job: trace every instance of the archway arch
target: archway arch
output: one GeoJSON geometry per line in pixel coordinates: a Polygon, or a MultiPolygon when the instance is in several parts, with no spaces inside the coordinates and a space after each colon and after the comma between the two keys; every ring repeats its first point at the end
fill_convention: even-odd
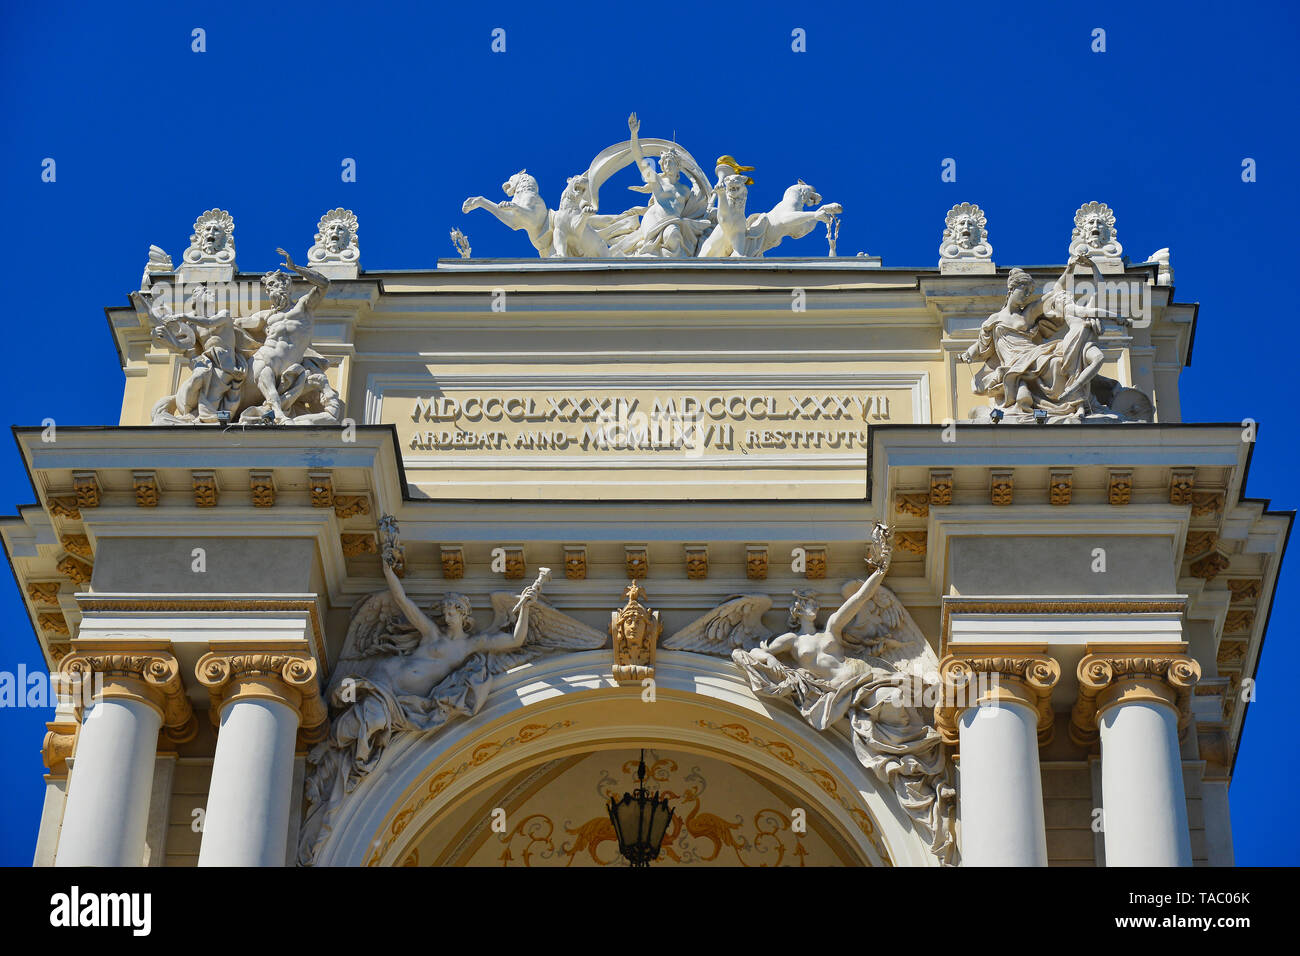
{"type": "Polygon", "coordinates": [[[619,686],[612,677],[608,650],[566,655],[517,669],[500,682],[475,718],[456,722],[431,735],[408,735],[393,742],[381,763],[340,806],[333,830],[317,858],[317,865],[402,865],[441,821],[451,819],[508,781],[552,761],[603,751],[658,747],[727,764],[788,795],[834,835],[856,862],[868,865],[936,865],[935,860],[892,795],[861,767],[845,734],[815,732],[787,705],[757,698],[731,662],[693,654],[664,652],[657,662],[653,701],[637,686],[619,686]]]}

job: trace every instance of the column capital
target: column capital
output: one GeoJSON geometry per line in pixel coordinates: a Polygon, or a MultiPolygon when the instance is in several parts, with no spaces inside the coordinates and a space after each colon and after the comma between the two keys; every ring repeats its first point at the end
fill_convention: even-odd
{"type": "Polygon", "coordinates": [[[945,656],[940,663],[939,672],[942,697],[935,709],[936,725],[946,743],[956,746],[959,742],[959,723],[962,714],[968,707],[1001,703],[1019,703],[1038,713],[1037,728],[1040,748],[1051,742],[1055,720],[1051,706],[1051,693],[1060,678],[1060,665],[1055,659],[1032,647],[1011,649],[964,647],[945,656]]]}
{"type": "Polygon", "coordinates": [[[197,721],[185,691],[179,660],[166,650],[115,645],[111,647],[79,647],[61,661],[60,673],[65,681],[72,683],[91,682],[99,699],[129,699],[146,703],[158,711],[162,718],[162,734],[170,743],[179,744],[193,739],[197,732],[197,721]]]}
{"type": "Polygon", "coordinates": [[[214,649],[203,655],[196,664],[196,677],[208,690],[211,702],[210,716],[215,730],[219,729],[221,709],[233,701],[254,699],[274,700],[289,706],[298,715],[300,744],[318,743],[328,731],[328,711],[319,691],[317,662],[305,648],[250,648],[214,649]]]}
{"type": "Polygon", "coordinates": [[[1180,736],[1185,732],[1191,717],[1190,702],[1193,689],[1201,676],[1201,665],[1193,658],[1181,652],[1186,646],[1182,645],[1172,653],[1170,648],[1132,649],[1092,649],[1080,661],[1077,668],[1079,694],[1071,714],[1070,737],[1077,744],[1090,747],[1099,737],[1098,719],[1104,711],[1115,705],[1140,701],[1160,703],[1170,706],[1177,712],[1180,736]]]}

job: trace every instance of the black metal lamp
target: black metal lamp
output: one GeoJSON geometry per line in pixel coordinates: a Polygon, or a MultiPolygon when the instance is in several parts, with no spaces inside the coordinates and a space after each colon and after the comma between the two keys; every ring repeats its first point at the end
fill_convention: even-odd
{"type": "Polygon", "coordinates": [[[661,799],[657,790],[652,796],[644,787],[646,768],[642,749],[638,772],[638,787],[631,793],[625,793],[621,799],[610,798],[608,810],[618,841],[620,853],[627,859],[632,867],[646,867],[659,856],[660,847],[674,813],[666,797],[661,799]]]}

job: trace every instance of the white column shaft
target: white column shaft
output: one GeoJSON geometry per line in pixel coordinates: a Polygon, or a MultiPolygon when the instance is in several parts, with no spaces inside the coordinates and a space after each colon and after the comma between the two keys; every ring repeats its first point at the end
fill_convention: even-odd
{"type": "Polygon", "coordinates": [[[286,704],[265,698],[235,699],[223,708],[204,823],[198,866],[284,866],[286,858],[296,735],[298,726],[298,714],[286,704]]]}
{"type": "Polygon", "coordinates": [[[160,712],[145,701],[119,697],[98,700],[83,718],[72,768],[55,866],[140,866],[143,857],[159,731],[162,719],[160,712]]]}
{"type": "Polygon", "coordinates": [[[1036,711],[1025,705],[1001,700],[999,704],[968,708],[962,715],[960,725],[960,791],[962,863],[967,866],[1047,866],[1047,853],[1038,746],[1036,711]]]}
{"type": "Polygon", "coordinates": [[[1108,866],[1191,866],[1192,860],[1178,734],[1178,714],[1170,705],[1140,700],[1113,705],[1099,715],[1102,763],[1102,781],[1106,861],[1108,866]]]}

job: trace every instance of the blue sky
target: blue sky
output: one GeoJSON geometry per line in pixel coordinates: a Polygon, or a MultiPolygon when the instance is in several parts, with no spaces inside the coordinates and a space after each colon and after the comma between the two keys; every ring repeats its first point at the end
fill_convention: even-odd
{"type": "MultiPolygon", "coordinates": [[[[321,212],[342,204],[358,213],[363,267],[423,269],[453,253],[447,230],[462,227],[478,256],[534,256],[528,241],[481,212],[460,214],[465,196],[499,197],[499,183],[526,165],[553,206],[567,176],[581,171],[601,148],[625,138],[627,113],[637,111],[644,136],[676,138],[704,164],[726,152],[757,168],[750,209],[769,208],[797,177],[845,207],[838,251],[882,255],[887,265],[934,265],[945,210],[961,200],[982,205],[999,265],[1064,262],[1074,209],[1095,198],[1116,210],[1119,238],[1135,261],[1171,246],[1179,300],[1201,302],[1193,365],[1181,377],[1184,420],[1261,422],[1247,493],[1296,507],[1295,290],[1297,10],[1292,4],[973,4],[749,3],[741,5],[552,4],[170,4],[5,4],[0,12],[0,220],[8,231],[0,255],[11,282],[5,417],[13,424],[115,424],[123,380],[102,307],[125,304],[154,242],[179,260],[196,214],[217,205],[235,215],[239,266],[248,272],[276,267],[278,244],[303,259],[321,212]],[[957,182],[940,182],[940,163],[957,159],[957,182]],[[356,159],[357,182],[340,182],[343,158],[356,159]],[[491,30],[506,29],[506,53],[491,53],[491,30]],[[1258,182],[1242,183],[1243,158],[1257,160],[1258,182]],[[191,52],[192,29],[205,29],[207,52],[191,52]],[[44,158],[56,160],[56,182],[40,181],[44,158]],[[1090,51],[1096,27],[1106,30],[1106,53],[1090,51]],[[806,53],[791,51],[793,29],[806,31],[806,53]]],[[[1294,864],[1300,861],[1300,833],[1286,822],[1300,810],[1291,698],[1297,666],[1294,559],[1284,569],[1231,794],[1239,864],[1294,864]]],[[[0,763],[7,771],[0,818],[0,864],[30,863],[43,791],[39,750],[48,711],[0,710],[0,763]]],[[[36,643],[15,585],[0,580],[0,670],[38,666],[36,643]]],[[[35,499],[15,448],[0,446],[0,513],[35,499]]],[[[823,254],[821,233],[802,242],[804,254],[823,254]]]]}

